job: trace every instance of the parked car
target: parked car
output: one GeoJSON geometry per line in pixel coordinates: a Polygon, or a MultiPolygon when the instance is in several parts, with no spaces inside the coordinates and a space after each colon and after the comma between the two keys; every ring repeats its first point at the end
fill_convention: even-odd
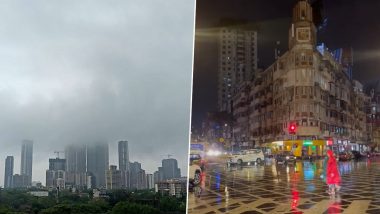
{"type": "Polygon", "coordinates": [[[364,158],[362,157],[366,157],[363,155],[358,151],[354,151],[356,150],[352,151],[351,150],[352,156],[352,157],[354,160],[358,160],[364,158]]]}
{"type": "Polygon", "coordinates": [[[347,152],[340,152],[338,156],[340,162],[341,161],[347,161],[351,160],[351,155],[347,152]]]}
{"type": "Polygon", "coordinates": [[[192,162],[190,162],[189,171],[189,192],[193,192],[193,191],[197,194],[198,198],[200,196],[201,188],[200,186],[202,181],[202,174],[203,170],[200,165],[196,164],[198,163],[198,160],[192,162]]]}
{"type": "Polygon", "coordinates": [[[261,149],[251,149],[249,150],[243,150],[236,154],[233,154],[228,157],[227,164],[228,166],[232,164],[235,164],[242,165],[245,163],[249,164],[253,162],[260,164],[264,161],[264,155],[261,149]]]}
{"type": "Polygon", "coordinates": [[[296,158],[292,152],[288,151],[284,151],[279,153],[275,156],[275,161],[278,165],[279,163],[286,164],[295,164],[296,160],[296,158]]]}
{"type": "Polygon", "coordinates": [[[200,197],[202,190],[201,184],[202,182],[202,169],[196,164],[191,164],[189,168],[189,180],[188,191],[190,192],[194,192],[194,194],[198,197],[200,197]]]}

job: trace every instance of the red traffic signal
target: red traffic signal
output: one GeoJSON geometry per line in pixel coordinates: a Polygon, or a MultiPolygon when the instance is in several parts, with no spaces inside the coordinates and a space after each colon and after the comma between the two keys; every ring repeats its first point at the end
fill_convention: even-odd
{"type": "Polygon", "coordinates": [[[291,134],[295,134],[296,130],[296,125],[294,124],[290,124],[289,127],[289,133],[291,134]]]}

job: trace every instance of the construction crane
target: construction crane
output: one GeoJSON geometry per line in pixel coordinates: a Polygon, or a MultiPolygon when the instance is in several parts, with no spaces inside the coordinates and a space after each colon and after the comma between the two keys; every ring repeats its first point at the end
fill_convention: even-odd
{"type": "Polygon", "coordinates": [[[166,155],[160,155],[164,157],[168,157],[169,160],[170,158],[170,157],[174,156],[172,154],[168,154],[166,155]]]}
{"type": "Polygon", "coordinates": [[[58,154],[62,153],[66,153],[63,151],[54,151],[54,153],[55,153],[57,158],[60,159],[60,155],[58,154]]]}

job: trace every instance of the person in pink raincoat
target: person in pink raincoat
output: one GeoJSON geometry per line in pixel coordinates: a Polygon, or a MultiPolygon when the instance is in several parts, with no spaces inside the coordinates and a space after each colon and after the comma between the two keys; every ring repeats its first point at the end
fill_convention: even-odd
{"type": "Polygon", "coordinates": [[[327,154],[327,158],[325,161],[325,179],[328,186],[329,186],[329,191],[328,189],[329,194],[335,194],[335,191],[339,191],[340,189],[341,178],[339,173],[338,166],[336,159],[332,151],[328,149],[327,154]]]}

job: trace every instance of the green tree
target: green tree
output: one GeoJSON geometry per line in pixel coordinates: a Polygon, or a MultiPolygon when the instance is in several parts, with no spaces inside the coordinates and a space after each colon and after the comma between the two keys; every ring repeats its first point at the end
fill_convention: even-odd
{"type": "Polygon", "coordinates": [[[161,213],[159,210],[152,207],[146,205],[142,205],[134,203],[123,202],[119,202],[114,206],[112,210],[112,214],[126,214],[124,213],[133,214],[157,214],[161,213]]]}
{"type": "Polygon", "coordinates": [[[70,205],[66,204],[60,204],[58,205],[54,205],[56,206],[46,209],[42,210],[41,213],[42,214],[70,214],[72,213],[72,209],[70,205]]]}
{"type": "Polygon", "coordinates": [[[176,198],[170,197],[164,197],[160,199],[159,208],[162,211],[171,212],[180,210],[179,209],[179,203],[176,198]]]}

